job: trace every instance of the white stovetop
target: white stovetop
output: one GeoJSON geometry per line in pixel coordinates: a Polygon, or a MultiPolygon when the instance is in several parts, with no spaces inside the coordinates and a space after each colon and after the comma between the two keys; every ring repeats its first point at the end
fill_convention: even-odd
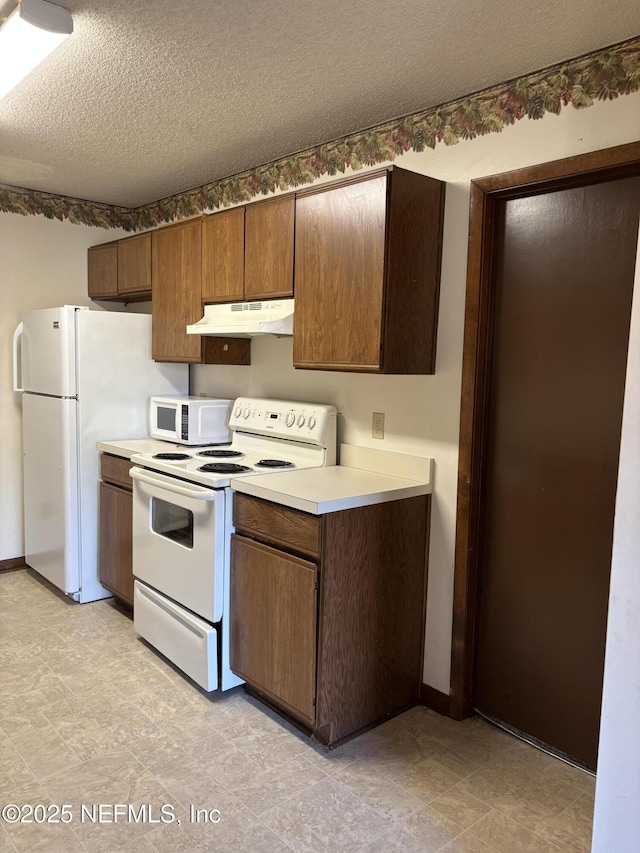
{"type": "Polygon", "coordinates": [[[237,479],[232,478],[230,485],[236,491],[240,492],[317,515],[363,506],[430,494],[432,490],[432,460],[427,458],[342,444],[339,465],[295,471],[247,476],[237,479]]]}

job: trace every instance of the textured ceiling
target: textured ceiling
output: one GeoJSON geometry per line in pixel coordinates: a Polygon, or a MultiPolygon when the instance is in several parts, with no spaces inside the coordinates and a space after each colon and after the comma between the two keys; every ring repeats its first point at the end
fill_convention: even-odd
{"type": "MultiPolygon", "coordinates": [[[[74,17],[74,34],[0,103],[0,183],[120,205],[136,206],[180,192],[407,113],[414,112],[640,34],[639,0],[529,0],[526,4],[507,0],[356,0],[183,0],[60,0],[74,17]]],[[[0,16],[11,10],[14,0],[0,0],[0,16]]]]}

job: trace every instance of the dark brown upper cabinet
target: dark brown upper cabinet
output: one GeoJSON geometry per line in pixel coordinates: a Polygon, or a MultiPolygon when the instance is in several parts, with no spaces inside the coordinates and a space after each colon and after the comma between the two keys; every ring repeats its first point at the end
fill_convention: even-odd
{"type": "Polygon", "coordinates": [[[250,364],[251,343],[249,339],[213,337],[186,334],[186,326],[194,323],[202,317],[202,218],[197,218],[152,231],[152,272],[153,288],[152,311],[152,348],[153,358],[158,361],[216,364],[250,364]]]}
{"type": "Polygon", "coordinates": [[[291,195],[247,205],[245,212],[244,299],[249,300],[293,297],[294,263],[295,196],[291,195]]]}
{"type": "Polygon", "coordinates": [[[122,295],[145,294],[147,299],[151,299],[152,289],[151,262],[151,233],[147,232],[118,241],[117,247],[118,253],[118,293],[122,295]]]}
{"type": "Polygon", "coordinates": [[[153,288],[152,311],[152,352],[154,360],[177,362],[202,362],[203,337],[186,334],[186,325],[194,323],[202,317],[201,284],[201,219],[197,218],[152,231],[152,270],[153,288]]]}
{"type": "Polygon", "coordinates": [[[151,299],[151,233],[147,232],[117,241],[89,248],[88,253],[88,294],[91,299],[106,299],[114,301],[142,301],[151,299]]]}
{"type": "Polygon", "coordinates": [[[432,178],[394,167],[299,193],[296,200],[295,253],[295,315],[293,345],[293,366],[303,368],[398,374],[429,374],[435,371],[436,342],[445,184],[432,178]]]}
{"type": "Polygon", "coordinates": [[[202,224],[202,302],[227,302],[242,301],[244,297],[244,245],[245,211],[243,206],[212,214],[205,217],[202,224]]]}
{"type": "Polygon", "coordinates": [[[204,302],[230,302],[288,297],[293,296],[293,263],[294,241],[295,199],[292,195],[259,202],[209,215],[203,220],[202,297],[204,302]]]}
{"type": "Polygon", "coordinates": [[[113,242],[88,248],[87,260],[88,264],[88,294],[91,299],[105,299],[118,297],[118,283],[117,279],[118,263],[118,255],[117,242],[113,242]]]}

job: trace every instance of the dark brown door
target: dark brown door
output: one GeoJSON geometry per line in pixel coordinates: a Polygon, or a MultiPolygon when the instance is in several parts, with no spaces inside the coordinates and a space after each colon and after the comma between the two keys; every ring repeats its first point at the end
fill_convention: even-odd
{"type": "Polygon", "coordinates": [[[152,346],[153,358],[158,361],[193,362],[202,362],[203,338],[197,335],[187,335],[184,327],[199,320],[202,315],[201,282],[202,278],[201,237],[201,222],[199,218],[156,230],[151,233],[152,245],[152,346]]]}
{"type": "Polygon", "coordinates": [[[495,305],[490,374],[481,549],[480,601],[475,703],[477,709],[585,764],[595,768],[599,725],[614,510],[629,325],[640,203],[640,178],[633,177],[501,202],[495,248],[495,305]]]}
{"type": "Polygon", "coordinates": [[[230,618],[231,622],[231,669],[250,685],[298,718],[312,725],[315,719],[317,604],[317,565],[234,533],[231,544],[230,618]]]}

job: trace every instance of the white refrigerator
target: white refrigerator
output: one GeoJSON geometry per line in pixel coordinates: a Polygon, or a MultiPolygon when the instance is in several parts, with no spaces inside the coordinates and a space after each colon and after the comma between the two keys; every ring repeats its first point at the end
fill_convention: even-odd
{"type": "Polygon", "coordinates": [[[14,390],[22,392],[25,562],[72,599],[84,603],[111,596],[98,582],[97,556],[99,456],[95,442],[148,437],[148,398],[152,395],[188,394],[188,365],[154,363],[151,357],[151,319],[149,315],[92,310],[86,307],[66,306],[24,313],[13,337],[14,390]]]}

